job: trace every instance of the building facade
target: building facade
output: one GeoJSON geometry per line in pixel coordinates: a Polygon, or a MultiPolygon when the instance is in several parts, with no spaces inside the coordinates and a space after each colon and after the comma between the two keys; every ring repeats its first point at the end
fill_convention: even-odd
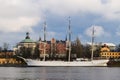
{"type": "Polygon", "coordinates": [[[30,57],[35,55],[39,57],[39,58],[43,58],[44,56],[48,58],[53,57],[58,57],[56,58],[62,57],[66,57],[66,51],[67,53],[66,48],[66,41],[61,40],[57,40],[53,38],[49,41],[42,41],[40,38],[39,41],[34,41],[31,39],[30,38],[29,34],[27,31],[25,39],[18,43],[16,47],[14,48],[14,52],[20,55],[25,55],[22,57],[26,56],[30,57]]]}
{"type": "Polygon", "coordinates": [[[19,55],[25,55],[23,57],[27,56],[35,54],[34,53],[34,51],[36,46],[36,42],[31,39],[30,38],[29,33],[27,31],[25,39],[18,43],[14,49],[14,52],[19,55]]]}
{"type": "Polygon", "coordinates": [[[101,49],[100,57],[101,56],[103,58],[120,58],[120,52],[111,52],[110,47],[109,49],[109,45],[108,47],[105,43],[104,45],[101,49]]]}
{"type": "Polygon", "coordinates": [[[52,37],[51,41],[41,41],[40,39],[39,43],[40,57],[43,57],[45,55],[47,57],[53,57],[51,56],[56,57],[65,57],[66,55],[66,41],[61,41],[63,40],[58,41],[60,40],[56,40],[53,38],[52,37]]]}

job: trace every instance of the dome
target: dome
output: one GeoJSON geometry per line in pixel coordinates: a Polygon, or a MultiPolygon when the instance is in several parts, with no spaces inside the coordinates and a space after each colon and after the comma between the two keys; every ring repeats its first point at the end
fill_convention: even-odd
{"type": "Polygon", "coordinates": [[[31,38],[30,40],[29,33],[28,31],[26,34],[26,35],[25,39],[20,42],[21,43],[35,43],[35,40],[34,42],[31,38]]]}
{"type": "Polygon", "coordinates": [[[20,42],[22,43],[33,43],[36,42],[31,39],[25,39],[20,42]]]}

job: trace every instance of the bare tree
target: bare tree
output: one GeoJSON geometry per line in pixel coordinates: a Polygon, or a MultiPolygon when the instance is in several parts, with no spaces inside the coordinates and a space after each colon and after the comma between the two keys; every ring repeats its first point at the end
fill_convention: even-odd
{"type": "Polygon", "coordinates": [[[5,42],[3,45],[3,50],[5,54],[6,59],[8,57],[7,53],[9,46],[9,44],[5,42]]]}
{"type": "Polygon", "coordinates": [[[83,57],[83,47],[81,43],[79,38],[77,36],[76,40],[72,43],[72,53],[75,54],[76,54],[77,58],[83,57]]]}

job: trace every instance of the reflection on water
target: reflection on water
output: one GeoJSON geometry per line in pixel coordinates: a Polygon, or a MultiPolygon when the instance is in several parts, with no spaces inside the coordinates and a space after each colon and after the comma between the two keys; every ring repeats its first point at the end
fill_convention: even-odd
{"type": "Polygon", "coordinates": [[[109,67],[0,67],[0,80],[119,80],[120,78],[119,74],[120,72],[120,68],[114,67],[115,68],[109,67]]]}

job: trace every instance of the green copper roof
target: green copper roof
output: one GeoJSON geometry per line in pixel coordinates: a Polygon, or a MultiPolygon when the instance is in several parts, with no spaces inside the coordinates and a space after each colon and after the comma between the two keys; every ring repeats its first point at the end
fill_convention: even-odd
{"type": "Polygon", "coordinates": [[[30,40],[29,33],[28,31],[26,34],[26,35],[25,39],[20,42],[21,43],[35,43],[35,40],[34,42],[31,38],[30,40]]]}
{"type": "Polygon", "coordinates": [[[20,42],[22,43],[33,43],[36,42],[31,39],[25,39],[20,42]]]}

